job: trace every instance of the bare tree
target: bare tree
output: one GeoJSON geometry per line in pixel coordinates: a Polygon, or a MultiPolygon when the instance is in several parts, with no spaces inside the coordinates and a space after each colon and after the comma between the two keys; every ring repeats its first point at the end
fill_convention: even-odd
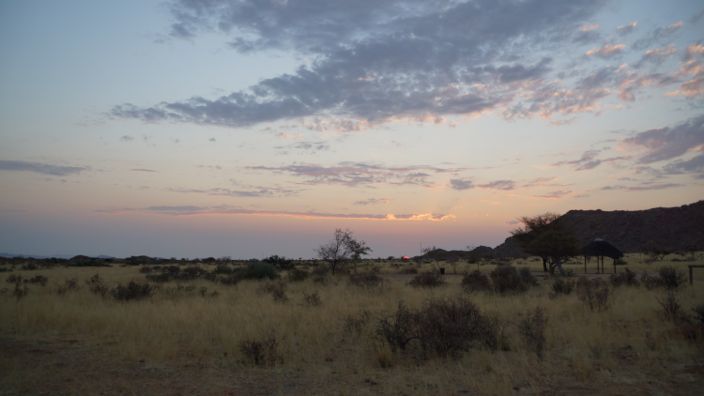
{"type": "Polygon", "coordinates": [[[333,275],[340,265],[349,260],[357,261],[363,256],[369,253],[372,249],[366,245],[365,241],[359,241],[355,239],[351,230],[336,229],[332,240],[327,243],[320,246],[316,251],[319,258],[327,262],[333,275]]]}

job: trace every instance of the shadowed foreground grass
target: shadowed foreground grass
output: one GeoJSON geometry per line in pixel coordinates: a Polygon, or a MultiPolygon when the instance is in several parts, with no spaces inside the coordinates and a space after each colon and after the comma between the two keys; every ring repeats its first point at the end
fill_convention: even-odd
{"type": "MultiPolygon", "coordinates": [[[[399,274],[404,265],[378,264],[383,282],[380,286],[361,287],[350,283],[346,275],[327,276],[323,282],[276,280],[245,280],[231,286],[205,280],[159,283],[150,298],[125,302],[90,292],[86,281],[97,273],[109,288],[132,281],[146,283],[138,267],[62,268],[2,273],[0,280],[16,274],[28,279],[40,273],[48,278],[47,285],[29,284],[27,295],[18,299],[12,293],[12,285],[3,282],[4,292],[0,299],[0,346],[7,352],[0,355],[0,394],[76,393],[293,394],[474,394],[541,393],[622,394],[626,392],[688,394],[704,385],[704,335],[693,320],[693,308],[704,303],[704,280],[682,286],[673,293],[688,321],[667,319],[662,306],[667,297],[666,289],[640,286],[611,287],[607,305],[602,310],[591,310],[575,293],[553,296],[552,279],[538,279],[538,285],[519,293],[467,292],[460,286],[461,273],[478,269],[487,273],[495,268],[494,264],[455,264],[458,275],[446,274],[444,286],[432,288],[412,287],[408,284],[413,275],[399,274]],[[417,348],[396,352],[379,331],[381,321],[395,313],[400,302],[412,310],[421,310],[428,301],[468,299],[497,324],[500,345],[494,350],[478,344],[452,357],[421,356],[417,348]],[[545,347],[541,360],[533,343],[520,326],[538,307],[543,310],[545,347]],[[78,289],[57,293],[67,279],[77,279],[78,289]]],[[[684,274],[687,267],[675,262],[646,264],[631,256],[629,266],[634,272],[654,271],[663,264],[678,265],[684,274]]],[[[515,264],[538,270],[539,262],[522,260],[515,264]]],[[[430,270],[434,264],[424,264],[420,271],[430,270]]],[[[580,277],[581,266],[573,267],[580,277]]]]}

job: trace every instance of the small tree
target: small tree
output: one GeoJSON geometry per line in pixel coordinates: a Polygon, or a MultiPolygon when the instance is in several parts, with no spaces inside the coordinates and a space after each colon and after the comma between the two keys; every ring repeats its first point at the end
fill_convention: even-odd
{"type": "Polygon", "coordinates": [[[368,254],[372,249],[366,245],[365,241],[359,241],[355,239],[351,230],[336,229],[334,233],[334,238],[329,242],[320,246],[316,251],[319,258],[327,262],[331,271],[334,275],[338,266],[351,259],[355,261],[359,260],[363,256],[368,254]]]}
{"type": "Polygon", "coordinates": [[[552,273],[557,268],[562,272],[562,262],[578,253],[576,238],[571,231],[565,229],[554,221],[560,216],[552,213],[548,213],[531,218],[525,216],[519,220],[525,225],[511,232],[526,253],[532,254],[541,257],[544,271],[552,273]]]}

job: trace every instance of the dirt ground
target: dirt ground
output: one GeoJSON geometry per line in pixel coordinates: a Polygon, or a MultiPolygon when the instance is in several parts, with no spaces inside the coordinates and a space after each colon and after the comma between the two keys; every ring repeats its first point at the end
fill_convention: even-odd
{"type": "MultiPolygon", "coordinates": [[[[379,369],[377,375],[349,372],[333,363],[308,372],[301,369],[221,367],[213,364],[195,361],[154,364],[142,360],[130,361],[116,359],[108,355],[100,345],[90,345],[75,339],[53,339],[29,340],[3,335],[0,339],[0,395],[261,395],[396,394],[400,395],[423,394],[436,394],[431,390],[409,382],[395,388],[381,386],[388,376],[397,374],[379,369]]],[[[696,395],[704,388],[704,365],[693,365],[667,369],[674,375],[646,380],[648,374],[640,373],[628,380],[628,350],[623,350],[624,371],[601,375],[614,380],[609,382],[597,381],[580,382],[566,372],[555,375],[546,375],[539,387],[513,387],[514,394],[569,395],[696,395]]],[[[452,393],[460,395],[478,394],[474,391],[458,387],[452,393]]]]}

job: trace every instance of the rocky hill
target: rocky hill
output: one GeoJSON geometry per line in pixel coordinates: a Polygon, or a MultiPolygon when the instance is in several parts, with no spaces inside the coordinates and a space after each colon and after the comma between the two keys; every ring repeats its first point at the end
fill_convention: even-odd
{"type": "MultiPolygon", "coordinates": [[[[573,231],[580,245],[585,245],[590,241],[596,238],[603,238],[625,252],[636,252],[656,250],[673,252],[678,251],[704,250],[704,200],[692,204],[669,208],[657,208],[635,211],[572,210],[566,213],[555,221],[563,227],[573,231]]],[[[496,247],[494,251],[497,256],[514,257],[521,253],[520,248],[513,238],[509,237],[504,243],[496,247]]]]}

